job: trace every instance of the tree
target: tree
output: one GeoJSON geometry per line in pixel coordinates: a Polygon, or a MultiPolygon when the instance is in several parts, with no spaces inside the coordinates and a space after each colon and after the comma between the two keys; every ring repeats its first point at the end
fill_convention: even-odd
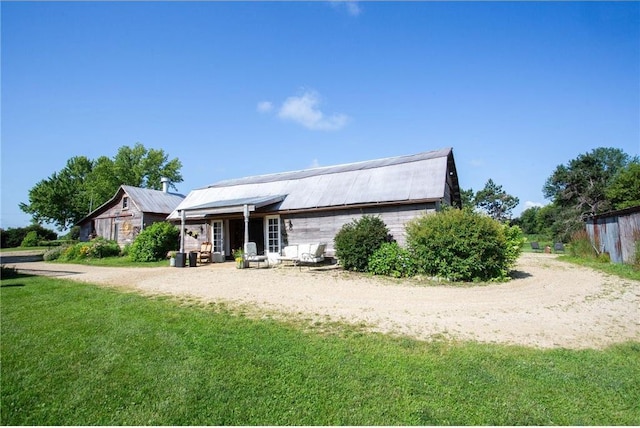
{"type": "Polygon", "coordinates": [[[610,201],[614,209],[622,209],[640,205],[640,162],[633,162],[630,163],[615,176],[612,182],[605,192],[606,196],[610,201]]]}
{"type": "Polygon", "coordinates": [[[596,214],[607,211],[612,208],[610,201],[606,196],[606,190],[618,172],[627,166],[631,160],[629,156],[621,150],[616,148],[604,148],[600,147],[588,153],[582,154],[565,165],[559,165],[545,183],[543,190],[544,196],[552,200],[562,208],[571,208],[575,210],[581,215],[596,214]]]}
{"type": "Polygon", "coordinates": [[[61,230],[72,225],[78,221],[88,213],[89,199],[86,189],[87,178],[91,172],[93,166],[91,161],[83,156],[69,158],[65,167],[59,172],[55,172],[48,178],[37,183],[29,192],[29,204],[21,203],[19,208],[24,212],[32,215],[32,220],[37,223],[46,222],[54,223],[61,230]]]}
{"type": "Polygon", "coordinates": [[[19,208],[32,216],[33,221],[38,223],[47,222],[55,224],[59,230],[63,230],[75,224],[93,210],[112,198],[121,184],[158,190],[162,188],[161,177],[168,177],[171,183],[177,183],[183,180],[179,171],[182,165],[178,158],[170,160],[163,150],[147,149],[138,142],[133,148],[125,146],[121,147],[113,160],[105,156],[93,161],[83,156],[74,157],[68,160],[66,166],[59,172],[55,172],[49,177],[37,183],[29,192],[29,204],[21,203],[19,208]]]}
{"type": "Polygon", "coordinates": [[[611,199],[607,197],[607,190],[612,184],[616,176],[631,162],[637,162],[637,158],[632,158],[621,150],[616,148],[606,148],[600,147],[579,156],[566,164],[557,166],[552,175],[547,179],[543,188],[543,193],[545,197],[552,200],[556,208],[554,222],[551,228],[555,238],[565,240],[574,232],[580,230],[583,226],[583,218],[588,215],[601,213],[611,210],[613,206],[611,199]]]}
{"type": "Polygon", "coordinates": [[[512,211],[519,203],[519,199],[505,192],[500,185],[495,184],[492,179],[489,179],[482,190],[478,191],[475,195],[474,200],[477,207],[483,210],[494,219],[503,222],[510,219],[512,211]]]}
{"type": "Polygon", "coordinates": [[[534,206],[527,209],[522,212],[518,219],[518,224],[519,226],[525,234],[537,234],[541,233],[541,227],[539,217],[541,207],[534,206]]]}
{"type": "Polygon", "coordinates": [[[466,190],[461,188],[460,190],[461,198],[461,208],[472,207],[476,206],[475,205],[474,200],[474,193],[472,188],[466,189],[466,190]]]}

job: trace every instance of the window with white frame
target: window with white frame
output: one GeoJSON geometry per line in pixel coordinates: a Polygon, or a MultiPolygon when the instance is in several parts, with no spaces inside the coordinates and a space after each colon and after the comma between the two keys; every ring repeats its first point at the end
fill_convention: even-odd
{"type": "Polygon", "coordinates": [[[270,216],[266,217],[267,247],[269,253],[279,253],[281,248],[280,231],[280,220],[279,216],[270,216]]]}
{"type": "Polygon", "coordinates": [[[212,221],[212,252],[224,253],[223,246],[223,221],[212,221]]]}

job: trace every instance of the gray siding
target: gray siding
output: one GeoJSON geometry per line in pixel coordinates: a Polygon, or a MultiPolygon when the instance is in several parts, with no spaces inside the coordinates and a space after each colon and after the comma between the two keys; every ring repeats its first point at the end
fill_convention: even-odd
{"type": "Polygon", "coordinates": [[[405,223],[423,214],[436,211],[436,203],[419,204],[359,209],[351,209],[336,211],[318,212],[298,214],[281,214],[283,245],[300,244],[319,242],[327,243],[327,255],[331,257],[334,253],[333,239],[342,226],[365,215],[372,215],[379,216],[386,225],[394,239],[401,245],[406,244],[404,229],[405,223]],[[292,226],[289,231],[288,225],[290,219],[292,226]]]}
{"type": "Polygon", "coordinates": [[[640,207],[633,208],[596,216],[586,221],[586,230],[593,245],[602,253],[609,253],[611,261],[615,263],[634,263],[636,254],[635,242],[640,240],[640,207]]]}

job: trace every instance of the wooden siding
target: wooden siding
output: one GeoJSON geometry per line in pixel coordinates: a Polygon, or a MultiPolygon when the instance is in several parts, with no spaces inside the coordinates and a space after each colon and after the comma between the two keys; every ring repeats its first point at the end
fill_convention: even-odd
{"type": "MultiPolygon", "coordinates": [[[[95,217],[87,219],[81,224],[80,241],[88,241],[91,237],[92,229],[95,228],[96,235],[110,240],[114,240],[121,246],[132,243],[142,229],[143,213],[135,206],[129,198],[128,208],[123,208],[123,198],[129,196],[125,195],[113,201],[113,204],[106,208],[95,217]]],[[[146,220],[147,225],[152,224],[146,220]]],[[[164,220],[164,216],[159,217],[164,220]]]]}
{"type": "Polygon", "coordinates": [[[611,262],[618,263],[625,263],[634,264],[636,253],[636,243],[640,238],[640,207],[636,207],[632,209],[619,211],[596,216],[586,221],[586,230],[592,243],[601,252],[609,253],[611,262]]]}
{"type": "Polygon", "coordinates": [[[383,207],[372,207],[360,209],[351,209],[321,212],[294,214],[281,213],[281,230],[283,238],[283,246],[294,244],[300,244],[322,242],[327,244],[327,255],[331,257],[334,255],[334,237],[343,225],[360,218],[364,215],[370,215],[379,216],[387,226],[392,236],[401,245],[405,245],[404,225],[410,220],[416,217],[436,210],[436,203],[422,203],[424,204],[399,205],[383,207]],[[290,220],[292,228],[287,227],[290,220]]]}

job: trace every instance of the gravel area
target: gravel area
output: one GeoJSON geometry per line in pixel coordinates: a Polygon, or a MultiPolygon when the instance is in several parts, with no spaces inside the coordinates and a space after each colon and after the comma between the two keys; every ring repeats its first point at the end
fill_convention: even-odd
{"type": "Polygon", "coordinates": [[[414,280],[395,280],[353,274],[332,266],[300,269],[289,267],[236,269],[233,262],[205,265],[193,268],[109,268],[39,262],[20,262],[8,264],[25,273],[52,275],[78,281],[137,290],[145,294],[166,295],[241,306],[255,316],[272,316],[305,320],[309,323],[339,321],[356,324],[374,331],[406,335],[423,340],[441,337],[490,343],[516,344],[541,348],[601,348],[624,341],[640,341],[640,282],[616,277],[560,261],[556,255],[525,253],[519,259],[514,273],[515,279],[509,282],[477,286],[426,285],[414,280]]]}

